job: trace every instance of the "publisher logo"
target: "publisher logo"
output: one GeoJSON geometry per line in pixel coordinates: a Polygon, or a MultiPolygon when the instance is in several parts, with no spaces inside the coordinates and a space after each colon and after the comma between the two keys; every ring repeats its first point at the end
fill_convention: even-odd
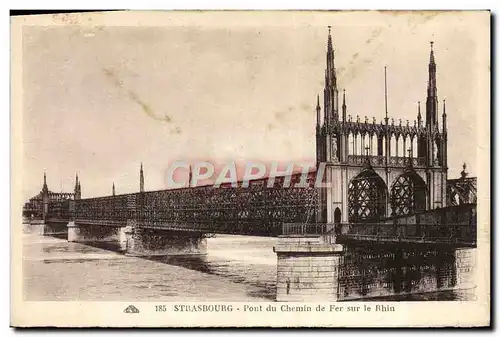
{"type": "Polygon", "coordinates": [[[139,313],[139,310],[133,305],[129,305],[124,311],[124,313],[139,313]]]}

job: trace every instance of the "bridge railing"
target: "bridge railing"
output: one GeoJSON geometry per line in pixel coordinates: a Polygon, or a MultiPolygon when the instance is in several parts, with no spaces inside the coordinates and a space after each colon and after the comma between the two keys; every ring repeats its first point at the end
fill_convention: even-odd
{"type": "Polygon", "coordinates": [[[417,242],[450,243],[467,242],[473,245],[476,241],[475,226],[459,224],[457,225],[450,224],[446,225],[432,224],[398,224],[394,225],[388,224],[372,224],[362,223],[360,224],[341,224],[339,232],[337,236],[337,241],[348,240],[392,241],[413,241],[417,242]]]}
{"type": "Polygon", "coordinates": [[[386,222],[340,223],[336,224],[328,223],[285,223],[282,227],[282,235],[287,236],[301,235],[305,236],[313,234],[323,236],[323,242],[341,242],[346,240],[365,241],[389,241],[394,242],[405,241],[429,243],[457,243],[469,245],[476,245],[477,220],[475,204],[465,204],[463,205],[437,209],[414,215],[383,220],[386,222]]]}
{"type": "Polygon", "coordinates": [[[335,228],[335,224],[321,223],[282,223],[282,235],[289,236],[299,235],[303,236],[308,235],[324,235],[328,233],[335,228]]]}

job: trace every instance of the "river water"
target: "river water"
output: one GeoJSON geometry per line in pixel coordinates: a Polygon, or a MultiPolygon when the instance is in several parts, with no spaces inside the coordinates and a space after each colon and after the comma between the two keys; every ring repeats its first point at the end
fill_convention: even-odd
{"type": "Polygon", "coordinates": [[[24,245],[24,300],[81,300],[122,301],[126,300],[147,301],[271,301],[275,299],[276,263],[277,259],[273,249],[277,238],[270,238],[239,236],[220,236],[208,239],[208,252],[207,256],[146,259],[126,256],[118,251],[117,245],[109,244],[98,247],[68,242],[62,238],[24,234],[23,241],[24,245]]]}
{"type": "MultiPolygon", "coordinates": [[[[35,234],[24,234],[23,240],[24,296],[25,300],[43,301],[48,300],[75,301],[244,301],[274,301],[276,296],[276,271],[277,259],[273,249],[277,239],[273,238],[223,235],[207,239],[208,247],[208,255],[198,257],[177,257],[149,259],[126,256],[119,252],[118,245],[111,243],[99,246],[92,246],[67,242],[64,237],[39,236],[35,234]]],[[[470,299],[469,296],[448,291],[430,294],[388,298],[383,300],[439,300],[470,299]]]]}

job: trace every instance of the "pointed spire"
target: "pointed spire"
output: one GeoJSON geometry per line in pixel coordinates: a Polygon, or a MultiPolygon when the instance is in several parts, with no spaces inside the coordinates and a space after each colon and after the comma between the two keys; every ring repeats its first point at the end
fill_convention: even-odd
{"type": "Polygon", "coordinates": [[[443,124],[442,129],[445,134],[447,131],[447,122],[446,105],[446,100],[443,100],[443,107],[442,122],[443,124]]]}
{"type": "Polygon", "coordinates": [[[346,114],[347,110],[346,106],[346,102],[345,89],[343,89],[343,96],[342,113],[342,119],[345,123],[346,119],[346,114]]]}
{"type": "Polygon", "coordinates": [[[317,96],[317,103],[316,107],[317,117],[317,128],[319,129],[321,125],[321,110],[319,98],[319,93],[317,96]]]}
{"type": "Polygon", "coordinates": [[[325,123],[327,127],[331,126],[334,122],[338,120],[339,107],[338,106],[338,98],[337,81],[334,60],[334,52],[331,34],[331,26],[328,26],[328,39],[327,46],[326,63],[325,76],[324,99],[324,104],[323,109],[325,117],[325,123]]]}
{"type": "Polygon", "coordinates": [[[387,96],[387,66],[384,66],[384,93],[385,111],[385,117],[386,125],[388,122],[388,113],[387,96]]]}
{"type": "Polygon", "coordinates": [[[140,192],[144,192],[144,180],[143,165],[141,161],[140,172],[140,192]]]}
{"type": "Polygon", "coordinates": [[[42,192],[47,193],[48,191],[47,181],[46,177],[46,173],[44,170],[44,180],[42,190],[42,192]]]}
{"type": "Polygon", "coordinates": [[[332,40],[331,33],[331,26],[328,26],[328,33],[327,52],[327,66],[330,66],[326,68],[328,69],[330,73],[334,65],[333,63],[334,59],[334,53],[332,40]]]}
{"type": "Polygon", "coordinates": [[[75,184],[74,191],[77,192],[79,187],[79,183],[78,174],[77,172],[75,175],[75,184]]]}
{"type": "Polygon", "coordinates": [[[336,87],[336,74],[334,60],[334,52],[331,34],[331,26],[328,26],[328,36],[327,57],[327,69],[328,85],[334,87],[336,87]]]}
{"type": "Polygon", "coordinates": [[[430,53],[430,61],[431,65],[433,63],[435,64],[434,54],[433,50],[433,46],[434,42],[432,40],[430,43],[431,50],[430,53]]]}
{"type": "Polygon", "coordinates": [[[328,50],[329,50],[333,49],[331,35],[331,26],[328,26],[328,50]]]}
{"type": "Polygon", "coordinates": [[[192,183],[192,167],[193,166],[189,165],[189,170],[188,183],[188,187],[191,187],[192,183]]]}
{"type": "Polygon", "coordinates": [[[434,42],[430,41],[430,59],[428,69],[428,85],[427,90],[426,113],[426,125],[437,125],[437,91],[436,70],[436,66],[434,54],[433,47],[434,42]]]}
{"type": "Polygon", "coordinates": [[[112,195],[115,196],[115,185],[113,181],[112,188],[112,195]]]}

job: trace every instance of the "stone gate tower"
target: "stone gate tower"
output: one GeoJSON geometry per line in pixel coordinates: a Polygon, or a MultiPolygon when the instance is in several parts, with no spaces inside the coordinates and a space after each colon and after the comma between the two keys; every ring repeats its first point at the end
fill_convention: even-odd
{"type": "Polygon", "coordinates": [[[386,105],[385,119],[377,123],[376,118],[360,120],[359,115],[354,119],[347,112],[345,89],[342,94],[342,104],[339,108],[339,93],[335,65],[335,57],[330,29],[329,27],[326,58],[325,85],[323,96],[323,115],[321,111],[319,94],[317,100],[316,148],[317,164],[326,163],[325,182],[331,185],[320,192],[321,210],[318,214],[317,222],[374,222],[388,217],[406,215],[421,211],[446,206],[447,156],[447,122],[445,102],[443,100],[442,126],[438,126],[438,105],[436,71],[436,65],[432,41],[428,69],[427,97],[425,108],[425,121],[422,120],[419,101],[418,106],[417,119],[411,123],[394,122],[394,118],[389,118],[386,105]]]}

